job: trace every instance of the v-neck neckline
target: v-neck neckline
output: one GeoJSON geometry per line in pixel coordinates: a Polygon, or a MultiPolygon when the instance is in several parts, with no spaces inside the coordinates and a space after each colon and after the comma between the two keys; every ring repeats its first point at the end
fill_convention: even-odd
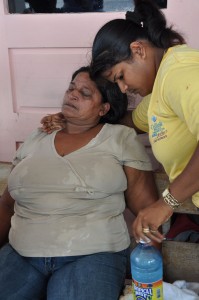
{"type": "Polygon", "coordinates": [[[88,148],[96,143],[96,139],[97,141],[107,126],[109,124],[105,123],[98,133],[97,132],[96,136],[91,139],[87,144],[76,150],[70,152],[70,153],[63,155],[63,156],[58,153],[55,146],[55,138],[57,133],[63,129],[60,129],[53,132],[52,139],[51,141],[53,150],[57,156],[58,156],[62,158],[69,156],[78,152],[82,152],[81,151],[88,148]]]}

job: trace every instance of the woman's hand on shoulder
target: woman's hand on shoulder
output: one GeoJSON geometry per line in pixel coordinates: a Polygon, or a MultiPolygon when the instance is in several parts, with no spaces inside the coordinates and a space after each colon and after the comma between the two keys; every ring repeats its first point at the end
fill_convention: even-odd
{"type": "Polygon", "coordinates": [[[62,113],[60,112],[61,113],[51,114],[50,114],[42,118],[40,122],[42,125],[41,130],[49,134],[56,130],[60,129],[65,128],[66,122],[66,121],[62,113]]]}

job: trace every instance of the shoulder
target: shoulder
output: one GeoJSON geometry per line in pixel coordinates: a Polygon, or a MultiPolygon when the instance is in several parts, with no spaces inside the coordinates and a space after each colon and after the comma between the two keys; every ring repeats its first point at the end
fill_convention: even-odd
{"type": "Polygon", "coordinates": [[[15,165],[20,161],[33,152],[37,147],[40,142],[46,138],[51,135],[49,135],[41,130],[39,127],[38,129],[34,130],[24,141],[18,149],[13,160],[13,164],[15,165]]]}
{"type": "Polygon", "coordinates": [[[50,135],[48,135],[48,134],[44,132],[39,128],[38,128],[31,133],[30,134],[25,140],[23,144],[26,145],[30,144],[34,144],[40,142],[40,141],[50,135]]]}
{"type": "Polygon", "coordinates": [[[150,159],[146,151],[144,146],[135,130],[132,128],[128,127],[124,125],[112,125],[113,127],[111,128],[112,132],[112,145],[114,145],[114,149],[115,153],[117,151],[119,159],[122,161],[122,164],[136,169],[143,170],[152,170],[152,167],[150,159]]]}
{"type": "Polygon", "coordinates": [[[121,145],[124,143],[128,136],[129,137],[134,138],[138,135],[137,134],[135,130],[135,129],[125,125],[115,124],[107,124],[106,133],[112,139],[116,141],[121,145]]]}
{"type": "Polygon", "coordinates": [[[177,69],[183,67],[183,69],[186,65],[186,67],[190,65],[199,63],[199,50],[191,48],[184,44],[185,45],[180,45],[169,48],[163,58],[162,62],[160,66],[160,71],[164,73],[163,74],[168,72],[172,70],[172,68],[177,69]]]}
{"type": "Polygon", "coordinates": [[[125,125],[117,124],[106,124],[107,128],[107,132],[108,131],[113,134],[118,135],[123,135],[123,134],[127,135],[131,133],[131,134],[135,134],[136,136],[136,131],[132,128],[125,125]]]}
{"type": "Polygon", "coordinates": [[[181,45],[180,45],[172,47],[169,49],[168,50],[168,55],[170,51],[170,56],[172,56],[173,55],[176,60],[183,62],[190,61],[198,57],[199,59],[199,50],[197,49],[192,48],[185,44],[181,45]]]}
{"type": "Polygon", "coordinates": [[[116,145],[121,149],[127,148],[137,144],[137,143],[139,144],[138,134],[136,133],[135,129],[132,128],[124,125],[114,124],[116,125],[108,124],[109,137],[111,137],[111,139],[112,143],[116,145]]]}

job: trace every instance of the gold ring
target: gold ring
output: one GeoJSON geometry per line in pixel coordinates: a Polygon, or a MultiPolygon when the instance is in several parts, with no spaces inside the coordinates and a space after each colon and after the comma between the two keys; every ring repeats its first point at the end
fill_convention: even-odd
{"type": "Polygon", "coordinates": [[[142,229],[143,233],[149,233],[150,231],[150,229],[148,228],[144,228],[142,229]]]}
{"type": "Polygon", "coordinates": [[[150,229],[151,234],[152,233],[155,233],[159,230],[152,230],[150,229]]]}

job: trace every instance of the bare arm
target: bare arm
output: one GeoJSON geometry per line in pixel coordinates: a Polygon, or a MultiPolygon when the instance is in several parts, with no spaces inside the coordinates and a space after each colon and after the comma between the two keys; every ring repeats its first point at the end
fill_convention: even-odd
{"type": "MultiPolygon", "coordinates": [[[[190,161],[182,173],[171,183],[169,188],[171,193],[178,201],[182,203],[184,202],[195,193],[199,191],[199,146],[198,146],[190,161]]],[[[143,236],[143,228],[153,228],[153,230],[158,230],[159,227],[166,222],[167,219],[172,215],[174,211],[169,205],[165,203],[161,196],[158,201],[155,203],[140,211],[133,225],[133,230],[134,236],[138,239],[143,236]]],[[[160,243],[162,241],[159,235],[155,236],[159,239],[153,238],[160,243]]],[[[151,237],[151,232],[146,236],[151,237]]]]}
{"type": "Polygon", "coordinates": [[[194,194],[199,191],[199,145],[198,145],[192,157],[184,170],[170,185],[170,191],[173,196],[180,202],[182,203],[185,201],[194,194]]]}
{"type": "Polygon", "coordinates": [[[140,210],[154,203],[158,198],[158,193],[155,182],[153,174],[153,172],[149,171],[144,171],[125,166],[124,169],[127,179],[127,189],[125,192],[125,197],[127,206],[131,211],[133,214],[137,215],[140,210]]]}
{"type": "MultiPolygon", "coordinates": [[[[127,206],[136,217],[139,213],[141,211],[147,207],[155,204],[158,198],[158,192],[155,181],[154,176],[152,171],[143,171],[128,167],[124,167],[124,170],[127,177],[127,189],[125,192],[125,198],[127,206]]],[[[158,239],[153,237],[151,238],[152,244],[160,250],[161,250],[161,246],[158,243],[160,238],[162,240],[163,236],[158,232],[158,239]]],[[[142,236],[137,236],[133,230],[134,239],[138,241],[141,239],[139,238],[145,239],[145,236],[142,231],[142,236]]],[[[137,217],[134,222],[137,222],[137,217]]]]}
{"type": "Polygon", "coordinates": [[[6,188],[1,198],[0,199],[0,221],[1,219],[0,226],[0,247],[4,245],[7,241],[8,239],[8,235],[11,225],[11,218],[14,213],[14,201],[12,197],[10,195],[8,191],[8,188],[6,188]]]}

